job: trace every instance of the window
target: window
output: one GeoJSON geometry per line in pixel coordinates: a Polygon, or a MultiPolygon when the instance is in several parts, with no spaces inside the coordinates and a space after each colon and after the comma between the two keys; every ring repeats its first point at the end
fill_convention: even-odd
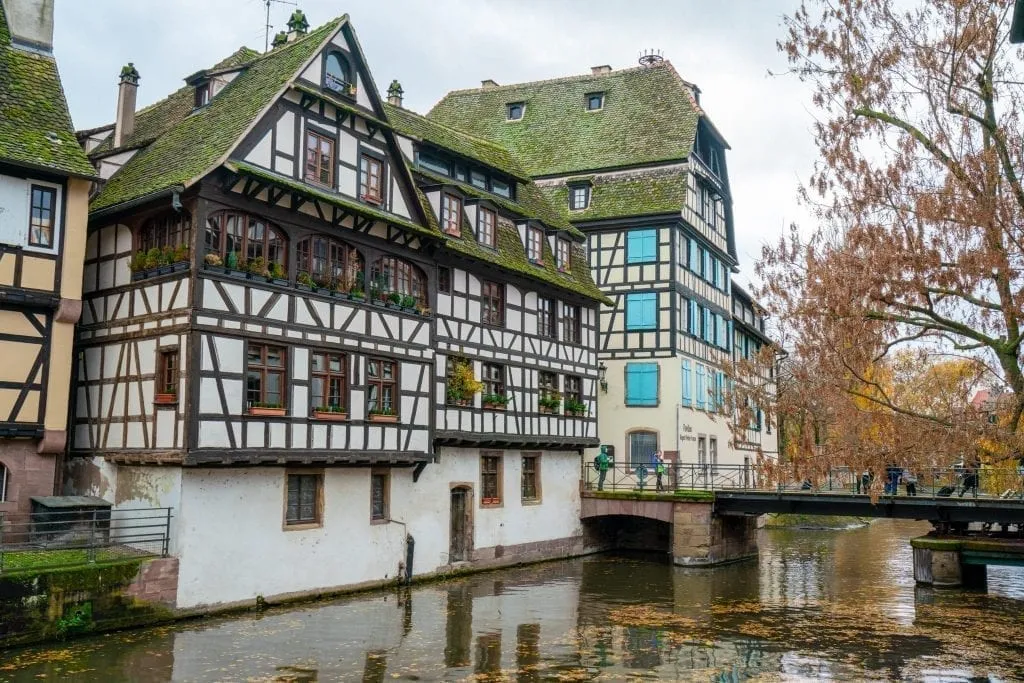
{"type": "Polygon", "coordinates": [[[54,230],[56,214],[56,199],[57,189],[32,185],[31,190],[31,205],[28,244],[35,247],[52,248],[54,244],[54,230]]]}
{"type": "Polygon", "coordinates": [[[480,206],[478,213],[478,239],[480,243],[493,248],[495,247],[495,236],[496,214],[494,211],[480,206]]]}
{"type": "Polygon", "coordinates": [[[539,264],[541,262],[543,253],[543,233],[539,228],[533,227],[527,227],[526,233],[527,235],[527,256],[530,262],[539,264]]]}
{"type": "Polygon", "coordinates": [[[176,396],[178,392],[179,366],[179,350],[175,348],[160,350],[158,360],[158,369],[156,393],[161,394],[172,394],[176,396]]]}
{"type": "Polygon", "coordinates": [[[380,160],[365,154],[360,159],[360,198],[371,203],[380,204],[383,200],[382,182],[383,172],[383,166],[380,160]]]}
{"type": "Polygon", "coordinates": [[[284,408],[285,370],[286,352],[284,348],[269,345],[249,344],[247,359],[247,401],[249,407],[284,408]]]}
{"type": "Polygon", "coordinates": [[[512,121],[522,120],[525,109],[525,104],[521,102],[507,104],[507,120],[512,121]]]}
{"type": "Polygon", "coordinates": [[[306,144],[306,165],[305,180],[328,187],[333,187],[334,147],[334,141],[324,135],[311,131],[307,131],[306,144]]]}
{"type": "Polygon", "coordinates": [[[702,435],[698,437],[698,464],[703,465],[707,464],[707,441],[706,437],[702,435]]]}
{"type": "Polygon", "coordinates": [[[538,335],[542,337],[554,339],[557,338],[555,299],[543,297],[538,297],[538,335]]]}
{"type": "Polygon", "coordinates": [[[511,198],[512,192],[512,185],[509,183],[492,177],[491,182],[491,190],[493,193],[506,198],[511,198]]]}
{"type": "Polygon", "coordinates": [[[582,378],[574,375],[565,375],[564,380],[564,399],[567,401],[571,399],[578,403],[583,403],[582,382],[582,378]]]}
{"type": "Polygon", "coordinates": [[[634,230],[627,233],[627,263],[637,263],[652,262],[656,261],[657,235],[657,230],[653,229],[645,229],[641,230],[634,230]]]}
{"type": "Polygon", "coordinates": [[[340,241],[326,236],[316,235],[304,239],[298,242],[296,250],[298,272],[307,274],[317,283],[327,286],[332,283],[346,292],[359,282],[359,276],[364,271],[363,259],[356,249],[340,241]]]}
{"type": "Polygon", "coordinates": [[[604,98],[604,93],[590,93],[585,96],[586,102],[586,111],[595,111],[603,108],[604,98]]]}
{"type": "Polygon", "coordinates": [[[426,279],[422,271],[414,265],[396,257],[382,257],[375,262],[370,271],[370,278],[371,286],[375,286],[383,292],[396,292],[404,296],[412,296],[419,305],[426,305],[427,301],[426,290],[426,279]]]}
{"type": "Polygon", "coordinates": [[[438,267],[438,291],[442,293],[451,293],[451,270],[446,267],[438,267]]]}
{"type": "Polygon", "coordinates": [[[643,465],[651,469],[655,462],[655,454],[658,449],[658,436],[656,432],[646,431],[635,431],[629,433],[628,438],[630,468],[633,469],[643,465]]]}
{"type": "Polygon", "coordinates": [[[470,171],[470,183],[474,186],[481,189],[487,189],[488,183],[487,175],[475,169],[470,171]]]}
{"type": "Polygon", "coordinates": [[[568,342],[577,344],[581,343],[582,334],[580,317],[581,313],[580,306],[563,303],[562,308],[562,340],[568,342]]]}
{"type": "Polygon", "coordinates": [[[657,363],[626,363],[626,393],[625,402],[627,406],[658,406],[659,374],[659,367],[657,363]]]}
{"type": "Polygon", "coordinates": [[[566,273],[570,273],[570,265],[571,245],[568,239],[558,238],[556,242],[557,247],[556,252],[556,264],[559,271],[566,273]]]}
{"type": "Polygon", "coordinates": [[[430,171],[446,175],[451,175],[449,163],[445,160],[439,157],[423,152],[417,152],[416,156],[418,165],[430,171]]]}
{"type": "Polygon", "coordinates": [[[689,326],[688,330],[691,335],[699,337],[700,335],[700,308],[696,301],[691,299],[689,302],[689,318],[688,320],[689,326]]]}
{"type": "Polygon", "coordinates": [[[689,360],[682,360],[682,405],[688,407],[692,406],[691,364],[689,360]]]}
{"type": "Polygon", "coordinates": [[[136,241],[137,250],[147,252],[152,248],[162,249],[166,247],[175,248],[183,245],[187,248],[190,243],[191,222],[188,213],[169,212],[148,220],[138,231],[136,241]]]}
{"type": "Polygon", "coordinates": [[[324,88],[336,92],[349,95],[351,79],[348,61],[340,52],[330,52],[327,57],[324,73],[324,88]]]}
{"type": "Polygon", "coordinates": [[[6,467],[0,462],[0,503],[7,501],[8,471],[6,467]]]}
{"type": "Polygon", "coordinates": [[[556,373],[545,371],[538,371],[538,385],[539,393],[541,398],[548,398],[558,394],[558,377],[556,373]]]}
{"type": "Polygon", "coordinates": [[[449,355],[446,360],[446,401],[448,405],[471,406],[473,402],[473,397],[476,392],[475,374],[472,361],[464,356],[449,355]]]}
{"type": "Polygon", "coordinates": [[[211,81],[206,81],[195,86],[194,101],[194,105],[196,109],[200,108],[208,104],[211,98],[211,81]]]}
{"type": "Polygon", "coordinates": [[[521,502],[540,502],[540,455],[534,454],[523,454],[522,459],[521,486],[521,502]]]}
{"type": "Polygon", "coordinates": [[[492,363],[482,363],[482,369],[481,378],[483,385],[482,393],[484,397],[497,395],[498,396],[505,396],[505,366],[492,363]]]}
{"type": "Polygon", "coordinates": [[[700,209],[702,217],[714,228],[715,226],[715,196],[712,190],[701,183],[700,188],[700,198],[701,204],[700,209]]]}
{"type": "Polygon", "coordinates": [[[586,185],[575,185],[569,187],[569,205],[571,210],[581,210],[585,209],[589,206],[590,192],[590,187],[586,185]]]}
{"type": "Polygon", "coordinates": [[[372,358],[367,360],[367,382],[368,400],[367,405],[369,416],[395,416],[397,412],[397,362],[372,358]]]}
{"type": "Polygon", "coordinates": [[[634,293],[626,295],[626,330],[650,330],[657,329],[657,309],[658,297],[657,293],[634,293]]]}
{"type": "Polygon", "coordinates": [[[451,235],[458,237],[461,233],[462,203],[460,199],[452,195],[446,194],[442,194],[442,223],[443,231],[451,235]]]}
{"type": "Polygon", "coordinates": [[[483,324],[498,326],[504,326],[505,315],[504,300],[504,285],[499,283],[483,281],[482,286],[482,303],[481,318],[483,324]]]}
{"type": "Polygon", "coordinates": [[[695,390],[696,398],[696,405],[697,409],[704,410],[705,408],[707,393],[705,382],[705,369],[703,365],[697,362],[696,367],[696,386],[695,390]]]}
{"type": "Polygon", "coordinates": [[[336,354],[313,352],[311,356],[311,373],[310,406],[315,411],[338,413],[347,413],[347,385],[346,381],[348,358],[342,354],[336,354]]]}
{"type": "Polygon", "coordinates": [[[273,263],[279,264],[283,267],[287,267],[287,242],[282,232],[275,226],[253,215],[228,211],[214,213],[208,220],[205,237],[206,252],[219,254],[227,263],[233,253],[239,269],[244,269],[247,262],[261,257],[268,266],[273,263]]]}
{"type": "Polygon", "coordinates": [[[502,501],[502,457],[498,454],[486,454],[481,456],[481,504],[485,506],[490,505],[500,505],[502,501]]]}
{"type": "Polygon", "coordinates": [[[701,270],[702,258],[702,250],[695,239],[689,239],[689,267],[692,272],[699,275],[701,270]]]}
{"type": "Polygon", "coordinates": [[[389,519],[390,487],[390,477],[389,473],[385,471],[379,472],[375,471],[371,473],[371,521],[385,521],[389,519]]]}
{"type": "Polygon", "coordinates": [[[288,473],[286,477],[287,483],[286,526],[295,525],[316,525],[321,524],[323,473],[288,473]]]}

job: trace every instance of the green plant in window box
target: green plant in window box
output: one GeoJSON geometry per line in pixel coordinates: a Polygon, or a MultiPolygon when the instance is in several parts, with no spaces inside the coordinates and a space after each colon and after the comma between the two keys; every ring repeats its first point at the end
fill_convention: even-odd
{"type": "Polygon", "coordinates": [[[457,405],[468,405],[476,393],[482,390],[483,384],[475,378],[471,362],[467,358],[459,356],[453,359],[452,366],[446,381],[446,397],[449,403],[457,405]]]}
{"type": "Polygon", "coordinates": [[[327,405],[323,406],[318,406],[313,409],[314,418],[335,421],[339,421],[347,419],[347,412],[343,406],[339,405],[327,405]]]}
{"type": "Polygon", "coordinates": [[[149,250],[146,253],[144,264],[146,270],[151,270],[156,269],[160,266],[161,260],[161,249],[154,247],[149,250]]]}
{"type": "Polygon", "coordinates": [[[411,311],[416,309],[417,305],[417,301],[413,296],[409,295],[404,295],[401,299],[401,307],[405,310],[411,311]]]}
{"type": "Polygon", "coordinates": [[[491,409],[504,409],[509,401],[508,397],[502,394],[491,393],[483,395],[482,398],[483,407],[491,409]]]}
{"type": "Polygon", "coordinates": [[[223,260],[218,254],[212,253],[208,253],[204,258],[204,263],[209,266],[214,267],[223,267],[223,260]]]}
{"type": "Polygon", "coordinates": [[[249,274],[258,278],[265,278],[270,274],[265,259],[262,257],[257,257],[247,262],[247,270],[249,274]]]}
{"type": "Polygon", "coordinates": [[[389,307],[397,309],[401,308],[402,298],[403,295],[399,292],[393,291],[387,294],[387,300],[389,307]]]}
{"type": "Polygon", "coordinates": [[[567,397],[564,401],[564,410],[567,415],[581,416],[587,413],[587,407],[585,403],[572,397],[567,397]]]}
{"type": "Polygon", "coordinates": [[[224,265],[228,268],[232,270],[237,270],[239,266],[239,255],[237,251],[233,251],[228,253],[224,261],[224,265]]]}
{"type": "Polygon", "coordinates": [[[393,422],[397,422],[397,416],[392,408],[381,407],[370,410],[369,414],[371,421],[393,422]]]}
{"type": "Polygon", "coordinates": [[[429,307],[417,304],[416,309],[421,316],[428,317],[433,313],[429,307]]]}
{"type": "Polygon", "coordinates": [[[129,262],[129,269],[133,276],[133,280],[138,280],[143,278],[147,269],[147,257],[146,253],[142,251],[137,251],[131,258],[129,262]]]}
{"type": "Polygon", "coordinates": [[[175,262],[175,248],[169,245],[167,245],[161,248],[159,258],[161,267],[170,266],[175,262]]]}
{"type": "Polygon", "coordinates": [[[311,291],[316,289],[316,285],[311,275],[307,272],[301,272],[297,277],[297,283],[300,287],[311,291]]]}
{"type": "Polygon", "coordinates": [[[542,394],[538,400],[538,405],[541,413],[557,414],[562,401],[561,393],[556,392],[551,392],[546,394],[542,394]]]}
{"type": "Polygon", "coordinates": [[[181,243],[174,248],[173,257],[173,263],[179,263],[189,261],[189,249],[187,244],[181,243]]]}
{"type": "Polygon", "coordinates": [[[285,414],[285,409],[283,405],[279,403],[257,402],[250,403],[249,414],[260,416],[281,416],[285,414]]]}
{"type": "Polygon", "coordinates": [[[275,261],[269,262],[268,273],[268,280],[276,284],[283,285],[288,285],[288,276],[287,272],[281,263],[275,261]]]}

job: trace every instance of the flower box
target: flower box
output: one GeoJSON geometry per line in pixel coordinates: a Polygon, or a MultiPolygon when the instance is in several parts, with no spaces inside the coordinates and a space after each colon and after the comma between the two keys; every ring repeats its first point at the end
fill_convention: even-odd
{"type": "Polygon", "coordinates": [[[177,398],[176,394],[172,393],[156,393],[154,397],[154,403],[158,405],[162,405],[177,404],[177,398]]]}
{"type": "Polygon", "coordinates": [[[485,402],[483,405],[483,409],[498,410],[506,410],[506,404],[485,402]]]}
{"type": "Polygon", "coordinates": [[[396,415],[377,414],[371,413],[369,416],[369,420],[373,422],[392,423],[398,423],[398,416],[396,415]]]}
{"type": "Polygon", "coordinates": [[[449,406],[464,407],[472,407],[472,399],[453,399],[448,401],[449,406]]]}
{"type": "Polygon", "coordinates": [[[541,414],[558,415],[558,408],[554,408],[546,406],[539,406],[539,411],[541,414]]]}
{"type": "Polygon", "coordinates": [[[248,414],[252,416],[285,416],[286,412],[286,408],[249,407],[248,414]]]}
{"type": "Polygon", "coordinates": [[[226,269],[226,272],[230,277],[238,279],[249,279],[250,275],[247,271],[236,270],[230,269],[226,269]]]}
{"type": "Polygon", "coordinates": [[[338,422],[348,420],[348,414],[344,412],[324,411],[314,410],[313,415],[314,419],[328,421],[333,421],[338,422]]]}
{"type": "Polygon", "coordinates": [[[289,286],[290,284],[289,280],[285,279],[272,278],[268,278],[269,283],[281,286],[289,286]]]}
{"type": "Polygon", "coordinates": [[[180,272],[188,270],[190,266],[190,261],[180,261],[175,263],[171,267],[174,272],[180,272]]]}
{"type": "Polygon", "coordinates": [[[571,417],[584,417],[586,410],[577,410],[565,409],[565,415],[571,417]]]}

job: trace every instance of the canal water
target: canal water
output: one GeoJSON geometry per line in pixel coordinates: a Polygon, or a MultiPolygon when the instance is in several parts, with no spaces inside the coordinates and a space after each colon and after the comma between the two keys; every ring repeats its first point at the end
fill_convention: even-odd
{"type": "Polygon", "coordinates": [[[168,627],[112,634],[56,646],[0,653],[0,681],[142,682],[189,681],[623,681],[630,680],[767,681],[807,679],[977,681],[1024,680],[1024,569],[990,568],[987,593],[916,588],[913,584],[909,538],[927,532],[927,524],[885,520],[861,529],[842,531],[762,530],[760,560],[709,570],[680,569],[653,558],[599,556],[481,574],[465,579],[238,616],[187,622],[168,627]]]}

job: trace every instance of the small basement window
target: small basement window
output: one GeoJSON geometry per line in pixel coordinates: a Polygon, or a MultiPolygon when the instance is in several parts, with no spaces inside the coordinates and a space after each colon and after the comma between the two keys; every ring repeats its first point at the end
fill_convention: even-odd
{"type": "Polygon", "coordinates": [[[604,93],[588,93],[585,97],[585,103],[587,111],[594,111],[603,109],[604,101],[604,93]]]}
{"type": "Polygon", "coordinates": [[[507,104],[507,120],[512,121],[520,120],[523,118],[525,107],[525,103],[521,102],[507,104]]]}

